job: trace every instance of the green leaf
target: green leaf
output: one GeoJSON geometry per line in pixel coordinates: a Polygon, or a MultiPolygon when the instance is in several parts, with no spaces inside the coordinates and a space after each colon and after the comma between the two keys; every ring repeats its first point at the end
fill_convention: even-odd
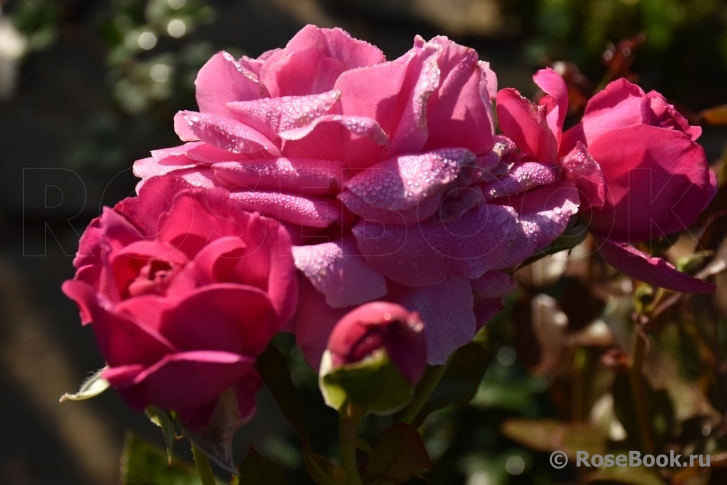
{"type": "Polygon", "coordinates": [[[319,385],[327,405],[337,410],[347,401],[378,414],[390,414],[402,408],[411,400],[412,392],[411,387],[395,365],[390,360],[384,350],[376,352],[369,358],[354,364],[345,365],[329,371],[330,367],[330,353],[324,354],[319,385]]]}
{"type": "Polygon", "coordinates": [[[327,459],[315,453],[312,448],[299,393],[292,382],[287,364],[284,357],[274,345],[270,344],[261,355],[257,357],[256,367],[283,413],[296,431],[300,438],[308,473],[319,485],[334,485],[341,482],[336,478],[344,475],[342,470],[336,467],[327,459]]]}
{"type": "Polygon", "coordinates": [[[543,420],[533,420],[511,419],[502,424],[502,431],[505,436],[530,448],[544,452],[563,451],[573,460],[576,456],[576,451],[587,451],[589,455],[602,454],[606,451],[606,445],[607,437],[600,428],[586,423],[564,423],[549,419],[543,420]]]}
{"type": "Polygon", "coordinates": [[[149,417],[151,421],[162,429],[169,464],[171,464],[173,455],[173,445],[175,441],[176,433],[173,416],[167,411],[150,406],[146,409],[146,413],[149,417]]]}
{"type": "MultiPolygon", "coordinates": [[[[473,342],[462,347],[455,352],[451,362],[444,375],[413,423],[418,427],[431,412],[453,405],[461,405],[469,403],[475,396],[486,370],[490,357],[481,343],[473,342]]],[[[425,373],[436,372],[436,367],[428,367],[425,373]]],[[[422,381],[426,383],[426,374],[422,381]]]]}
{"type": "Polygon", "coordinates": [[[243,462],[238,468],[239,482],[245,485],[287,485],[287,481],[281,468],[275,463],[259,454],[252,445],[250,445],[246,456],[243,462]]]}
{"type": "Polygon", "coordinates": [[[77,393],[71,394],[66,393],[60,398],[60,402],[64,402],[68,400],[78,401],[92,398],[100,394],[110,387],[110,385],[108,381],[102,377],[102,373],[108,368],[104,367],[96,372],[83,383],[77,393]]]}
{"type": "Polygon", "coordinates": [[[299,436],[304,446],[310,446],[309,432],[306,423],[299,394],[291,379],[287,363],[281,353],[271,343],[257,359],[256,367],[284,414],[299,436]]]}
{"type": "Polygon", "coordinates": [[[420,471],[432,471],[432,462],[427,452],[423,441],[417,430],[413,426],[401,423],[397,423],[383,431],[371,455],[364,465],[364,471],[367,485],[395,485],[405,483],[420,471]]]}
{"type": "MultiPolygon", "coordinates": [[[[164,450],[140,438],[132,433],[127,433],[123,453],[121,459],[121,485],[201,485],[201,482],[193,465],[174,457],[170,465],[164,450]]],[[[218,485],[225,485],[224,481],[216,479],[218,485]]]]}

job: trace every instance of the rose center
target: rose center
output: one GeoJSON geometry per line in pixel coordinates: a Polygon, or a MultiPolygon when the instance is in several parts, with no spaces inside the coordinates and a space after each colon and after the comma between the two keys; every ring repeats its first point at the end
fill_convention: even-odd
{"type": "Polygon", "coordinates": [[[158,259],[150,258],[141,269],[137,277],[129,286],[129,292],[132,297],[141,295],[150,294],[164,295],[169,285],[180,269],[177,265],[158,259]]]}

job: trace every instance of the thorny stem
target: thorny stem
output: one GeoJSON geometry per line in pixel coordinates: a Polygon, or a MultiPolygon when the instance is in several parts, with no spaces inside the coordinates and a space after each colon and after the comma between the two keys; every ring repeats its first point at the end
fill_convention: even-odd
{"type": "Polygon", "coordinates": [[[192,443],[192,451],[197,471],[201,481],[202,485],[217,485],[213,475],[209,460],[206,455],[202,452],[192,443]]]}
{"type": "Polygon", "coordinates": [[[361,477],[358,468],[356,457],[358,434],[358,426],[365,412],[350,402],[346,402],[339,410],[340,454],[342,466],[351,485],[363,485],[361,477]]]}

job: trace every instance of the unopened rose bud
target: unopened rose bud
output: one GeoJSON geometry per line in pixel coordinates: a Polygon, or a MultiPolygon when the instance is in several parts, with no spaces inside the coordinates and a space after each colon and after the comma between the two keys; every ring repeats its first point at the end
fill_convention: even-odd
{"type": "Polygon", "coordinates": [[[411,313],[399,305],[383,302],[373,302],[361,306],[344,316],[338,323],[330,336],[321,367],[321,387],[328,404],[337,409],[346,401],[351,401],[378,413],[392,412],[406,404],[411,397],[412,387],[416,385],[423,374],[426,364],[426,341],[424,335],[424,325],[416,312],[411,313]]]}
{"type": "Polygon", "coordinates": [[[426,354],[426,344],[423,331],[424,325],[416,312],[411,313],[399,305],[383,302],[373,302],[361,306],[344,316],[336,326],[329,339],[328,349],[331,353],[333,367],[361,362],[379,349],[384,349],[390,359],[409,383],[413,386],[418,382],[425,368],[426,354]]]}

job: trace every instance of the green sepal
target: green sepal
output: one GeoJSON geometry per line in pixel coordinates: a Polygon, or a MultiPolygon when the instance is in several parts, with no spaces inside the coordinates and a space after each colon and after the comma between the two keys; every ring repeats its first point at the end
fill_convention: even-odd
{"type": "Polygon", "coordinates": [[[381,348],[368,358],[358,363],[344,365],[333,369],[331,363],[331,355],[327,350],[323,357],[319,385],[327,405],[337,410],[347,401],[381,415],[391,414],[404,407],[411,399],[413,392],[408,382],[397,368],[391,361],[385,351],[381,348]]]}
{"type": "Polygon", "coordinates": [[[163,435],[169,465],[171,466],[173,455],[173,445],[176,437],[175,420],[173,413],[152,406],[148,406],[145,411],[150,420],[155,424],[161,428],[163,435]]]}
{"type": "Polygon", "coordinates": [[[73,394],[66,393],[61,397],[59,401],[62,402],[69,400],[77,401],[89,399],[102,393],[110,387],[110,383],[102,377],[103,372],[108,368],[104,367],[96,372],[83,383],[77,393],[73,394]]]}

